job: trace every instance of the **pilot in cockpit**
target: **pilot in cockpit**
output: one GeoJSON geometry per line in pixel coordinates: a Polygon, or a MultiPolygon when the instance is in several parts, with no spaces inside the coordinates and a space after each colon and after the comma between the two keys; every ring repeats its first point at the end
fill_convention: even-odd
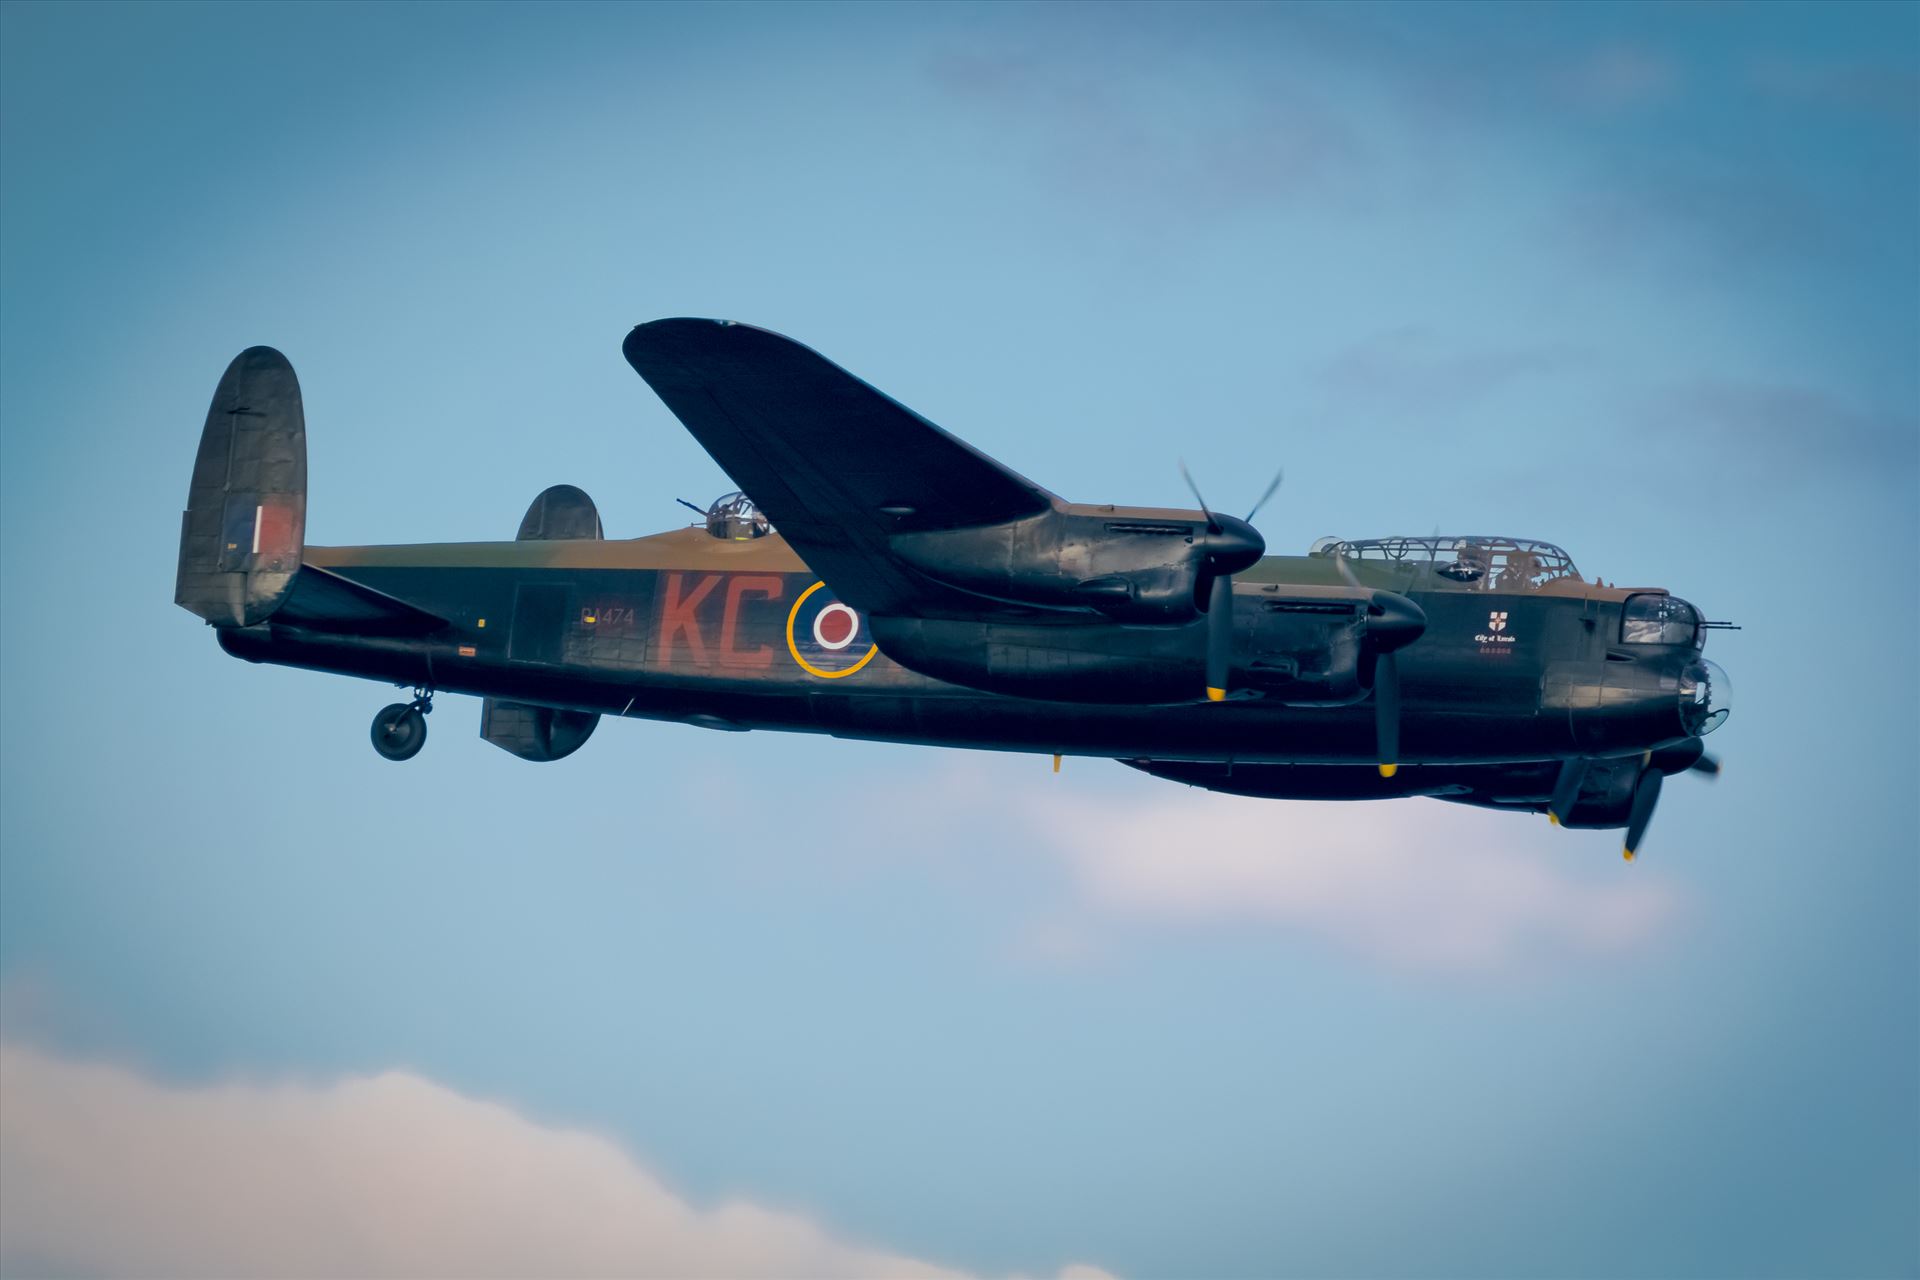
{"type": "Polygon", "coordinates": [[[1499,576],[1497,587],[1501,590],[1532,590],[1537,586],[1536,580],[1542,571],[1539,559],[1531,551],[1517,547],[1507,552],[1505,566],[1499,576]]]}

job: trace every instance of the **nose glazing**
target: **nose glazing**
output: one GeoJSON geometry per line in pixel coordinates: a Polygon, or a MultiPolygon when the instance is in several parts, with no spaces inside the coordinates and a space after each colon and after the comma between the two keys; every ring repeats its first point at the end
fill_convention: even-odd
{"type": "Polygon", "coordinates": [[[1690,734],[1697,737],[1711,732],[1724,723],[1730,713],[1730,682],[1724,670],[1714,661],[1696,657],[1682,672],[1679,683],[1679,696],[1683,723],[1690,734]]]}

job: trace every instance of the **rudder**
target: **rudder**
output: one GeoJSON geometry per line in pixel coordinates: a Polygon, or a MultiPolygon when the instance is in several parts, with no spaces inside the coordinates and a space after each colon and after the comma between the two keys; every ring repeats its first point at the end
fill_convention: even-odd
{"type": "MultiPolygon", "coordinates": [[[[596,713],[522,704],[489,697],[483,700],[480,737],[522,759],[543,763],[560,759],[578,749],[592,733],[600,716],[596,713]]],[[[516,536],[516,541],[599,540],[605,535],[597,510],[589,495],[573,485],[554,485],[539,494],[527,510],[516,536]]]]}
{"type": "Polygon", "coordinates": [[[523,517],[516,536],[517,541],[542,540],[601,540],[604,536],[602,523],[591,497],[576,486],[562,484],[549,487],[536,497],[523,517]]]}

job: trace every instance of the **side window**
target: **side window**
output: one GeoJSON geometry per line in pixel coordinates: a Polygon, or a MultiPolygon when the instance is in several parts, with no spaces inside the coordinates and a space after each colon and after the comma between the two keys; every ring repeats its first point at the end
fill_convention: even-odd
{"type": "Polygon", "coordinates": [[[1628,598],[1624,606],[1621,633],[1621,643],[1634,644],[1682,645],[1693,643],[1697,633],[1698,615],[1690,604],[1676,597],[1658,594],[1640,594],[1628,598]]]}

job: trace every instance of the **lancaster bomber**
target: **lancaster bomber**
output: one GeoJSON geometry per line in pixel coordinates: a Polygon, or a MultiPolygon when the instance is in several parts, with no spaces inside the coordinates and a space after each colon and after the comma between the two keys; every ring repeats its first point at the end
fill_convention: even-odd
{"type": "Polygon", "coordinates": [[[1728,717],[1727,677],[1700,653],[1713,622],[1666,589],[1600,585],[1550,542],[1483,534],[1318,541],[1302,556],[1271,556],[1251,522],[1209,509],[1165,509],[1065,502],[795,341],[745,323],[681,318],[638,325],[624,339],[625,359],[739,487],[689,526],[629,540],[607,539],[591,498],[563,484],[535,497],[512,541],[323,547],[305,544],[306,442],[301,392],[290,362],[269,346],[244,350],[221,377],[205,422],[182,523],[175,601],[214,627],[221,647],[236,657],[370,678],[413,690],[373,718],[373,747],[396,762],[420,751],[436,692],[479,695],[481,737],[527,761],[555,761],[579,749],[604,715],[675,721],[713,730],[773,729],[932,745],[1110,758],[1153,776],[1240,795],[1303,799],[1427,798],[1546,815],[1566,828],[1623,828],[1626,857],[1639,849],[1666,775],[1719,770],[1701,740],[1728,717]]]}

